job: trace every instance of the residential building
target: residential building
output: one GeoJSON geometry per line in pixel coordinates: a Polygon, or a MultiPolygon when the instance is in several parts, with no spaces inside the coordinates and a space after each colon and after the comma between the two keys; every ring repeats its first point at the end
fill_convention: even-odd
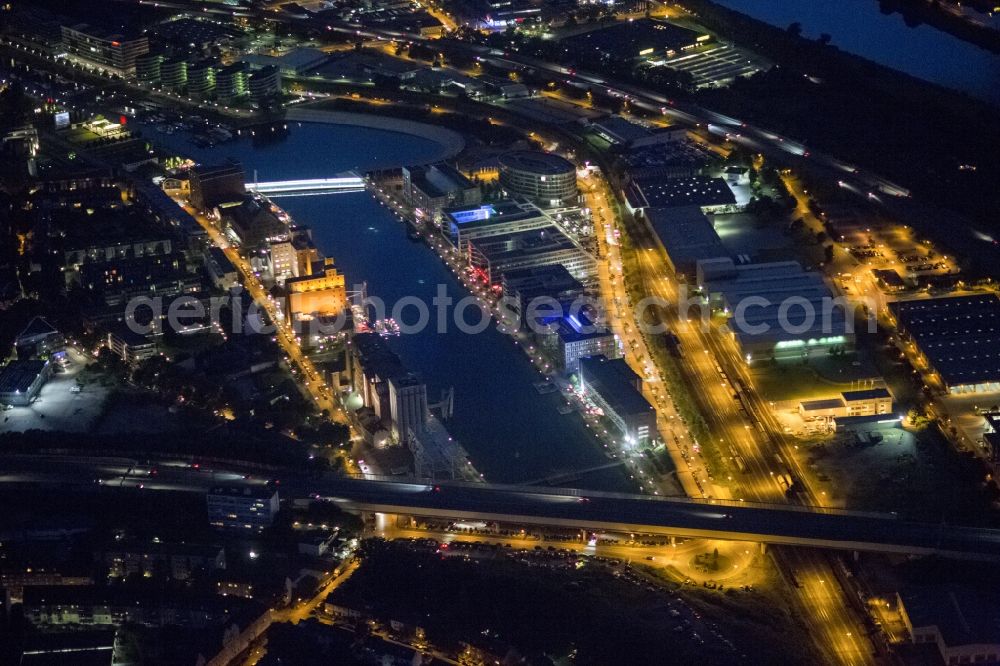
{"type": "Polygon", "coordinates": [[[185,90],[187,86],[188,76],[188,64],[185,58],[177,56],[165,59],[160,66],[160,85],[165,89],[174,92],[181,92],[185,90]]]}
{"type": "Polygon", "coordinates": [[[264,105],[273,100],[280,97],[282,90],[282,80],[281,73],[278,67],[272,65],[268,65],[251,73],[248,84],[251,100],[258,105],[264,105]]]}
{"type": "Polygon", "coordinates": [[[216,72],[216,95],[219,101],[225,104],[230,104],[246,97],[249,93],[249,66],[242,62],[238,62],[221,68],[216,72]]]}
{"type": "Polygon", "coordinates": [[[182,543],[166,543],[158,541],[143,542],[133,541],[115,541],[95,551],[95,559],[107,568],[109,578],[124,578],[131,575],[168,577],[175,580],[188,580],[197,573],[226,568],[225,550],[220,546],[182,543]]]}
{"type": "Polygon", "coordinates": [[[207,251],[205,258],[205,267],[214,286],[219,290],[227,291],[238,284],[238,273],[236,268],[228,258],[223,250],[212,245],[207,251]]]}
{"type": "Polygon", "coordinates": [[[135,365],[156,355],[160,351],[155,336],[149,336],[141,334],[130,329],[123,324],[116,327],[107,334],[107,346],[110,351],[127,364],[135,365]]]}
{"type": "Polygon", "coordinates": [[[162,65],[164,61],[164,55],[156,53],[147,53],[137,57],[135,61],[136,69],[136,77],[139,83],[150,85],[155,85],[160,83],[162,75],[162,65]]]}
{"type": "Polygon", "coordinates": [[[206,497],[209,523],[214,527],[241,530],[254,530],[259,531],[271,525],[279,509],[279,496],[277,491],[263,485],[242,485],[238,486],[216,486],[209,491],[206,497]]]}
{"type": "Polygon", "coordinates": [[[199,62],[188,66],[187,77],[187,92],[188,96],[201,100],[206,100],[214,96],[216,87],[216,69],[213,63],[207,62],[199,62]]]}

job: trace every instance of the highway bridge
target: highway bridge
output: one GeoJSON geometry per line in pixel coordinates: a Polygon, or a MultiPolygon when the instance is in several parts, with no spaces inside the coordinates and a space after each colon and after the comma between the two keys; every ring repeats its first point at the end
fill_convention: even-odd
{"type": "Polygon", "coordinates": [[[358,176],[343,176],[339,177],[260,182],[253,182],[245,184],[247,191],[256,192],[270,197],[284,195],[347,191],[359,191],[364,190],[365,186],[364,180],[358,176]]]}
{"type": "Polygon", "coordinates": [[[352,510],[454,519],[474,519],[589,530],[642,533],[689,538],[706,538],[858,551],[921,555],[938,555],[952,558],[1000,561],[1000,530],[910,522],[889,514],[808,508],[799,506],[728,501],[697,500],[562,489],[458,483],[424,483],[344,478],[319,482],[315,495],[352,510]]]}
{"type": "Polygon", "coordinates": [[[277,479],[280,496],[285,500],[317,498],[336,503],[345,510],[442,518],[448,520],[470,519],[583,530],[729,540],[854,551],[937,556],[1000,562],[1000,530],[908,521],[889,514],[722,500],[701,500],[568,489],[470,483],[343,477],[329,473],[321,475],[295,471],[264,471],[248,464],[203,462],[199,466],[183,460],[138,461],[125,458],[0,454],[0,487],[23,485],[54,488],[56,492],[114,489],[127,492],[172,492],[203,493],[217,484],[257,485],[277,479]]]}

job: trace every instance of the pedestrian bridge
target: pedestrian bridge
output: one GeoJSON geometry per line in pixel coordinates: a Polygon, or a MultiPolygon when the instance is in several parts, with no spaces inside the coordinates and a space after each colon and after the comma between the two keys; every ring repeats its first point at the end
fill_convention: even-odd
{"type": "Polygon", "coordinates": [[[706,538],[870,552],[940,556],[952,558],[1000,561],[1000,530],[907,521],[888,514],[721,500],[698,500],[563,489],[541,489],[519,486],[447,482],[405,482],[369,479],[333,478],[318,482],[313,494],[351,510],[452,519],[478,519],[518,524],[695,538],[706,538]]]}
{"type": "Polygon", "coordinates": [[[341,177],[260,182],[246,184],[247,191],[257,192],[268,196],[341,191],[359,191],[365,188],[364,179],[358,176],[343,176],[341,177]]]}

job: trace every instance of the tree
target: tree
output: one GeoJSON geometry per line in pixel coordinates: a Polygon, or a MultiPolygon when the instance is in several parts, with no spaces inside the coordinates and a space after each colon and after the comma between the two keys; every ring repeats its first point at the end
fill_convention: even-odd
{"type": "Polygon", "coordinates": [[[802,31],[802,27],[801,23],[797,22],[793,22],[787,27],[786,32],[791,35],[798,37],[801,36],[802,31]]]}
{"type": "Polygon", "coordinates": [[[824,231],[816,232],[815,238],[817,244],[823,244],[827,239],[827,235],[824,231]]]}
{"type": "Polygon", "coordinates": [[[831,43],[832,39],[831,35],[827,33],[822,33],[817,40],[818,43],[825,46],[831,43]]]}
{"type": "Polygon", "coordinates": [[[831,245],[825,245],[824,251],[825,263],[829,263],[833,261],[834,253],[834,247],[831,243],[831,245]]]}

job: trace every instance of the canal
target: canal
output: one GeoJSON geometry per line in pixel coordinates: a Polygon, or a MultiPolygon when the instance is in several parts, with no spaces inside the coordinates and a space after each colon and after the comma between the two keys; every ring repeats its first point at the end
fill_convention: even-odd
{"type": "Polygon", "coordinates": [[[1000,56],[925,24],[909,27],[900,13],[884,14],[877,0],[713,0],[719,4],[778,27],[787,27],[793,23],[801,24],[803,37],[816,38],[825,33],[832,37],[832,44],[843,50],[922,79],[963,92],[1000,106],[1000,56]]]}
{"type": "MultiPolygon", "coordinates": [[[[562,415],[556,409],[561,399],[558,394],[540,395],[532,385],[542,378],[514,343],[491,326],[480,334],[466,334],[449,325],[444,333],[438,333],[433,323],[421,332],[390,338],[390,344],[408,367],[422,374],[428,385],[428,400],[435,401],[443,388],[455,387],[455,417],[444,424],[468,451],[476,467],[492,482],[516,483],[545,477],[556,473],[604,465],[610,462],[577,413],[562,415]]],[[[467,295],[453,275],[427,246],[407,239],[404,225],[367,192],[288,197],[276,200],[300,224],[311,226],[315,243],[346,274],[349,286],[366,280],[369,293],[391,303],[412,295],[430,304],[440,283],[455,303],[467,295]]],[[[438,151],[436,144],[420,137],[360,127],[290,123],[287,138],[265,143],[242,140],[212,149],[200,149],[188,143],[182,134],[163,136],[147,129],[150,138],[208,164],[230,157],[240,160],[249,175],[256,169],[260,180],[329,177],[348,169],[368,170],[419,162],[438,151]]],[[[564,484],[602,490],[626,490],[632,487],[621,467],[603,470],[564,484]]],[[[412,309],[403,319],[412,324],[412,309]]]]}

